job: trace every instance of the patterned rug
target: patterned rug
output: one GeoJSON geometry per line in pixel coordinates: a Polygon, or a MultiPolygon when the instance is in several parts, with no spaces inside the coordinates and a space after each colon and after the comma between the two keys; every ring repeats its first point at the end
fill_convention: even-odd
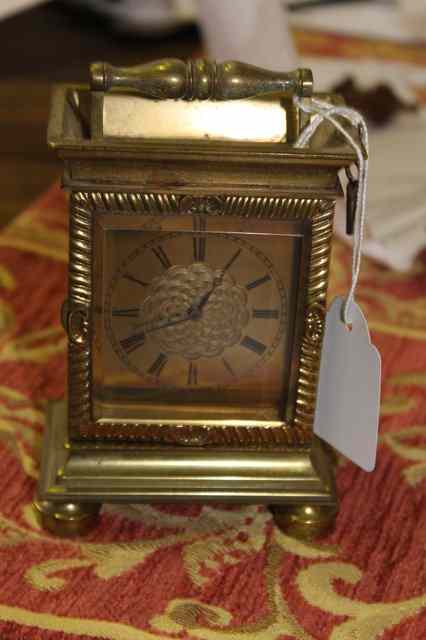
{"type": "MultiPolygon", "coordinates": [[[[426,253],[421,256],[412,272],[401,276],[365,259],[358,296],[369,320],[373,338],[383,357],[383,376],[380,443],[376,470],[369,475],[342,458],[337,477],[341,506],[334,532],[310,545],[290,538],[278,531],[265,507],[212,505],[104,507],[99,527],[84,539],[68,540],[54,538],[39,529],[31,505],[35,491],[46,402],[62,395],[66,376],[65,337],[59,323],[59,305],[65,295],[67,251],[67,219],[65,198],[56,185],[0,235],[0,638],[48,640],[94,638],[116,640],[157,640],[162,637],[192,640],[324,640],[409,640],[426,638],[426,253]]],[[[336,240],[333,254],[331,295],[346,292],[350,275],[348,249],[336,240]]]]}

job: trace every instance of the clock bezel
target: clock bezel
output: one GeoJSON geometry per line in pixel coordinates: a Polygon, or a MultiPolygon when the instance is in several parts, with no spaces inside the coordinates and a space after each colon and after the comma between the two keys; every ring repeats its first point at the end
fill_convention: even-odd
{"type": "Polygon", "coordinates": [[[195,445],[211,445],[229,447],[308,446],[312,439],[312,429],[316,398],[316,390],[325,314],[325,305],[334,204],[332,200],[317,198],[262,197],[239,195],[197,195],[174,193],[115,193],[90,191],[73,193],[71,197],[69,291],[67,326],[69,335],[69,431],[71,439],[98,439],[136,442],[195,445]],[[299,296],[295,333],[300,335],[293,399],[293,419],[278,424],[262,423],[236,426],[205,421],[205,424],[149,421],[93,421],[92,416],[92,381],[91,314],[93,299],[93,274],[97,266],[97,256],[93,250],[93,227],[95,217],[104,213],[123,215],[158,215],[183,213],[263,219],[304,222],[305,244],[308,248],[302,261],[299,285],[305,296],[299,296]]]}

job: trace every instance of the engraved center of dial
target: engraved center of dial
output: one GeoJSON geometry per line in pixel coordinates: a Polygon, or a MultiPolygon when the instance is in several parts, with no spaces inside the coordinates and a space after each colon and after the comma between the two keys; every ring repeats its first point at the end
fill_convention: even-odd
{"type": "Polygon", "coordinates": [[[178,354],[188,359],[194,359],[202,357],[216,357],[222,354],[226,348],[234,345],[241,341],[244,329],[250,318],[246,289],[236,283],[232,276],[219,269],[214,269],[206,263],[196,262],[188,266],[173,266],[152,280],[147,297],[143,301],[140,308],[140,319],[145,327],[151,327],[150,338],[157,343],[162,352],[170,354],[178,354]]]}

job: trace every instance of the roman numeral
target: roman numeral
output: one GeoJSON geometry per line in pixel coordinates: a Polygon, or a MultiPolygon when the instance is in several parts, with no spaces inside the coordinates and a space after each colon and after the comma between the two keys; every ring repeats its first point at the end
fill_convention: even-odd
{"type": "Polygon", "coordinates": [[[148,373],[152,375],[157,375],[155,376],[159,377],[168,360],[168,357],[164,354],[162,353],[161,352],[148,370],[148,373]]]}
{"type": "MultiPolygon", "coordinates": [[[[195,262],[201,262],[205,261],[206,249],[206,238],[195,235],[193,238],[193,253],[195,262]]],[[[206,228],[206,218],[198,216],[193,216],[193,228],[196,233],[205,232],[206,228]]]]}
{"type": "Polygon", "coordinates": [[[266,347],[264,344],[249,336],[245,336],[240,343],[240,345],[260,356],[263,354],[266,349],[266,347]]]}
{"type": "Polygon", "coordinates": [[[143,286],[148,286],[148,283],[141,280],[128,273],[124,273],[126,274],[123,274],[123,278],[140,285],[143,286]]]}
{"type": "Polygon", "coordinates": [[[253,318],[266,319],[278,319],[279,317],[279,313],[278,309],[253,309],[252,313],[253,317],[253,318]]]}
{"type": "Polygon", "coordinates": [[[246,289],[249,290],[253,289],[271,280],[271,277],[268,273],[260,278],[255,280],[251,282],[246,285],[246,289]]]}
{"type": "Polygon", "coordinates": [[[153,252],[160,262],[164,268],[165,269],[167,269],[171,267],[171,263],[168,257],[163,248],[163,247],[159,246],[157,247],[152,249],[153,252]]]}
{"type": "Polygon", "coordinates": [[[194,262],[201,262],[205,261],[206,249],[206,237],[193,237],[193,246],[194,262]]]}
{"type": "Polygon", "coordinates": [[[222,359],[223,365],[224,365],[228,372],[232,377],[236,377],[236,375],[231,365],[227,359],[223,358],[222,359]]]}
{"type": "Polygon", "coordinates": [[[130,336],[120,341],[121,346],[126,353],[129,354],[135,350],[143,345],[145,341],[145,332],[142,331],[136,334],[130,336]]]}
{"type": "Polygon", "coordinates": [[[230,259],[226,264],[223,269],[224,272],[228,270],[233,264],[237,259],[241,253],[242,249],[241,248],[236,251],[236,252],[230,259]]]}
{"type": "Polygon", "coordinates": [[[197,365],[191,362],[189,364],[188,371],[187,384],[190,385],[197,385],[198,383],[198,372],[197,365]]]}
{"type": "Polygon", "coordinates": [[[136,306],[136,308],[114,308],[112,311],[112,316],[114,317],[125,318],[137,318],[139,314],[139,310],[136,306]]]}

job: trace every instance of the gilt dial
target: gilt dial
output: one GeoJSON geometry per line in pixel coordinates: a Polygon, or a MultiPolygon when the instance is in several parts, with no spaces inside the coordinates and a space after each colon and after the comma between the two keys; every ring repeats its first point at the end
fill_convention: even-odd
{"type": "Polygon", "coordinates": [[[273,264],[260,248],[241,234],[172,232],[159,235],[134,250],[124,259],[112,278],[105,299],[105,325],[112,347],[124,366],[147,380],[148,384],[163,384],[178,387],[226,386],[245,377],[256,367],[267,362],[284,338],[286,326],[286,294],[284,286],[273,264]]]}

